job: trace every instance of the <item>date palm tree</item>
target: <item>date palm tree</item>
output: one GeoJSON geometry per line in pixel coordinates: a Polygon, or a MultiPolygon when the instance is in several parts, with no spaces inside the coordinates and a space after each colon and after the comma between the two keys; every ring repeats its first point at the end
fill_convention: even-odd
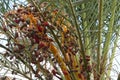
{"type": "Polygon", "coordinates": [[[0,47],[4,49],[1,53],[1,61],[0,61],[2,68],[7,68],[12,74],[21,75],[27,79],[31,80],[35,79],[40,80],[97,80],[108,80],[111,78],[110,73],[111,75],[112,66],[116,51],[116,48],[119,47],[118,43],[120,31],[120,8],[119,10],[120,5],[119,0],[26,0],[23,4],[14,0],[10,1],[4,0],[0,2],[4,6],[1,6],[0,33],[5,37],[0,39],[6,43],[4,46],[1,42],[0,47]]]}

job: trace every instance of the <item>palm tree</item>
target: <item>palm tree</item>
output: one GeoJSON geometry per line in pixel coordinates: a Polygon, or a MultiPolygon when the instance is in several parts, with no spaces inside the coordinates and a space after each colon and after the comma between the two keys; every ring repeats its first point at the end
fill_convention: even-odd
{"type": "Polygon", "coordinates": [[[119,45],[117,43],[119,39],[120,21],[119,23],[120,16],[119,12],[120,12],[119,6],[120,6],[119,0],[62,0],[27,0],[25,5],[20,4],[15,1],[11,2],[11,3],[15,2],[13,8],[8,7],[10,4],[5,2],[0,3],[5,5],[2,6],[1,17],[1,26],[0,28],[1,34],[7,36],[4,38],[0,38],[6,42],[6,45],[0,44],[0,45],[5,51],[1,53],[1,65],[8,69],[14,74],[19,74],[26,78],[30,80],[37,79],[44,80],[51,80],[55,78],[62,80],[107,80],[111,79],[110,74],[112,67],[113,60],[115,56],[116,49],[119,45]],[[8,8],[3,7],[6,5],[8,8]]]}

